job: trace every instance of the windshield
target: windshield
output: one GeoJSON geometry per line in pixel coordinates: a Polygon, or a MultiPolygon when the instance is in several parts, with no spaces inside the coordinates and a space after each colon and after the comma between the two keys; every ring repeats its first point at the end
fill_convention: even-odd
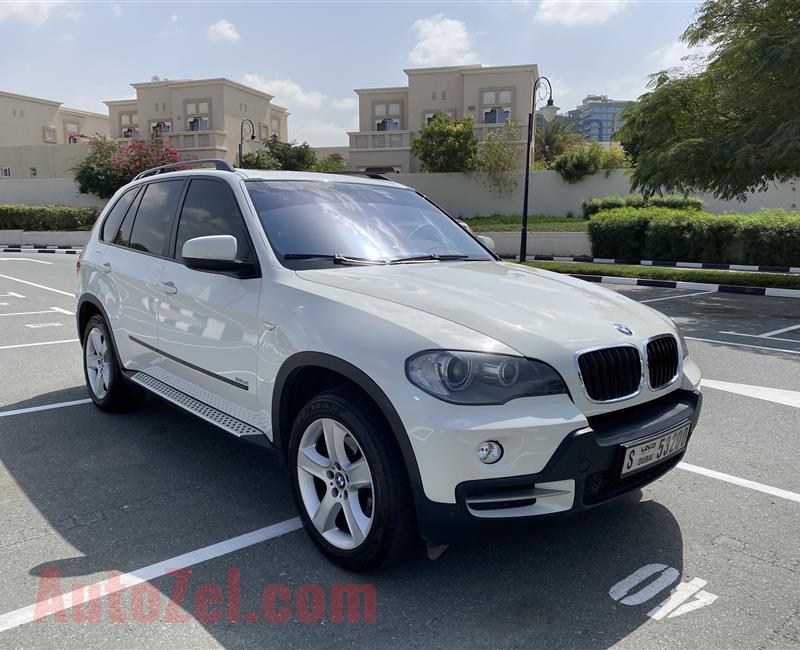
{"type": "Polygon", "coordinates": [[[432,261],[490,260],[494,259],[476,240],[439,209],[412,190],[369,184],[341,182],[264,180],[248,181],[246,185],[269,241],[286,266],[294,268],[335,264],[367,264],[408,263],[432,261]]]}

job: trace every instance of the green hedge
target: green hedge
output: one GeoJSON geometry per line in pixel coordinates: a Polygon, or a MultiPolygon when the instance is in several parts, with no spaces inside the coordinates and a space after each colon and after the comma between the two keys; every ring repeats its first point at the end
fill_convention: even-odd
{"type": "Polygon", "coordinates": [[[87,230],[91,228],[100,213],[101,208],[91,207],[45,206],[6,204],[0,204],[0,229],[35,231],[56,231],[87,230]]]}
{"type": "Polygon", "coordinates": [[[754,264],[784,266],[800,266],[800,213],[763,209],[753,215],[737,214],[715,215],[691,209],[681,210],[655,207],[635,208],[626,207],[602,211],[591,218],[588,228],[594,256],[606,258],[754,264]]]}
{"type": "Polygon", "coordinates": [[[697,197],[687,197],[679,195],[651,196],[646,198],[641,195],[634,194],[625,196],[615,195],[599,198],[587,198],[582,203],[583,215],[587,218],[603,210],[625,207],[639,208],[644,207],[663,207],[677,209],[683,209],[702,210],[704,204],[703,200],[697,197]]]}

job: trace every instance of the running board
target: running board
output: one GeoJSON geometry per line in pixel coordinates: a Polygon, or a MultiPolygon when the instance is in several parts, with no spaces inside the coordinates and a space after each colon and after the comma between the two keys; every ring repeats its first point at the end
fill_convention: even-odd
{"type": "Polygon", "coordinates": [[[265,435],[263,431],[251,425],[229,415],[195,398],[190,396],[143,372],[137,372],[130,376],[131,381],[138,385],[194,415],[216,426],[237,437],[248,436],[265,435]]]}

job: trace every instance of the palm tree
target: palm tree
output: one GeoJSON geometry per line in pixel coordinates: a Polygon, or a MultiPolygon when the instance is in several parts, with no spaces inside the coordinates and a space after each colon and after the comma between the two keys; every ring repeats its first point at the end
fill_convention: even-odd
{"type": "Polygon", "coordinates": [[[537,128],[535,132],[533,160],[543,160],[548,167],[556,157],[583,140],[582,136],[573,132],[571,123],[565,118],[557,117],[551,122],[547,123],[541,128],[537,128]]]}

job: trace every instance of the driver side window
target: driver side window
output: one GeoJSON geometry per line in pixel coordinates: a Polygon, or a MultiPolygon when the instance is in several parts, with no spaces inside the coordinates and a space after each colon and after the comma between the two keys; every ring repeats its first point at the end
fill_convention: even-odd
{"type": "Polygon", "coordinates": [[[234,235],[238,243],[237,258],[244,261],[255,262],[254,254],[246,226],[233,194],[226,184],[209,179],[194,179],[189,186],[181,213],[177,233],[174,257],[181,261],[181,253],[185,242],[196,237],[215,235],[234,235]]]}

